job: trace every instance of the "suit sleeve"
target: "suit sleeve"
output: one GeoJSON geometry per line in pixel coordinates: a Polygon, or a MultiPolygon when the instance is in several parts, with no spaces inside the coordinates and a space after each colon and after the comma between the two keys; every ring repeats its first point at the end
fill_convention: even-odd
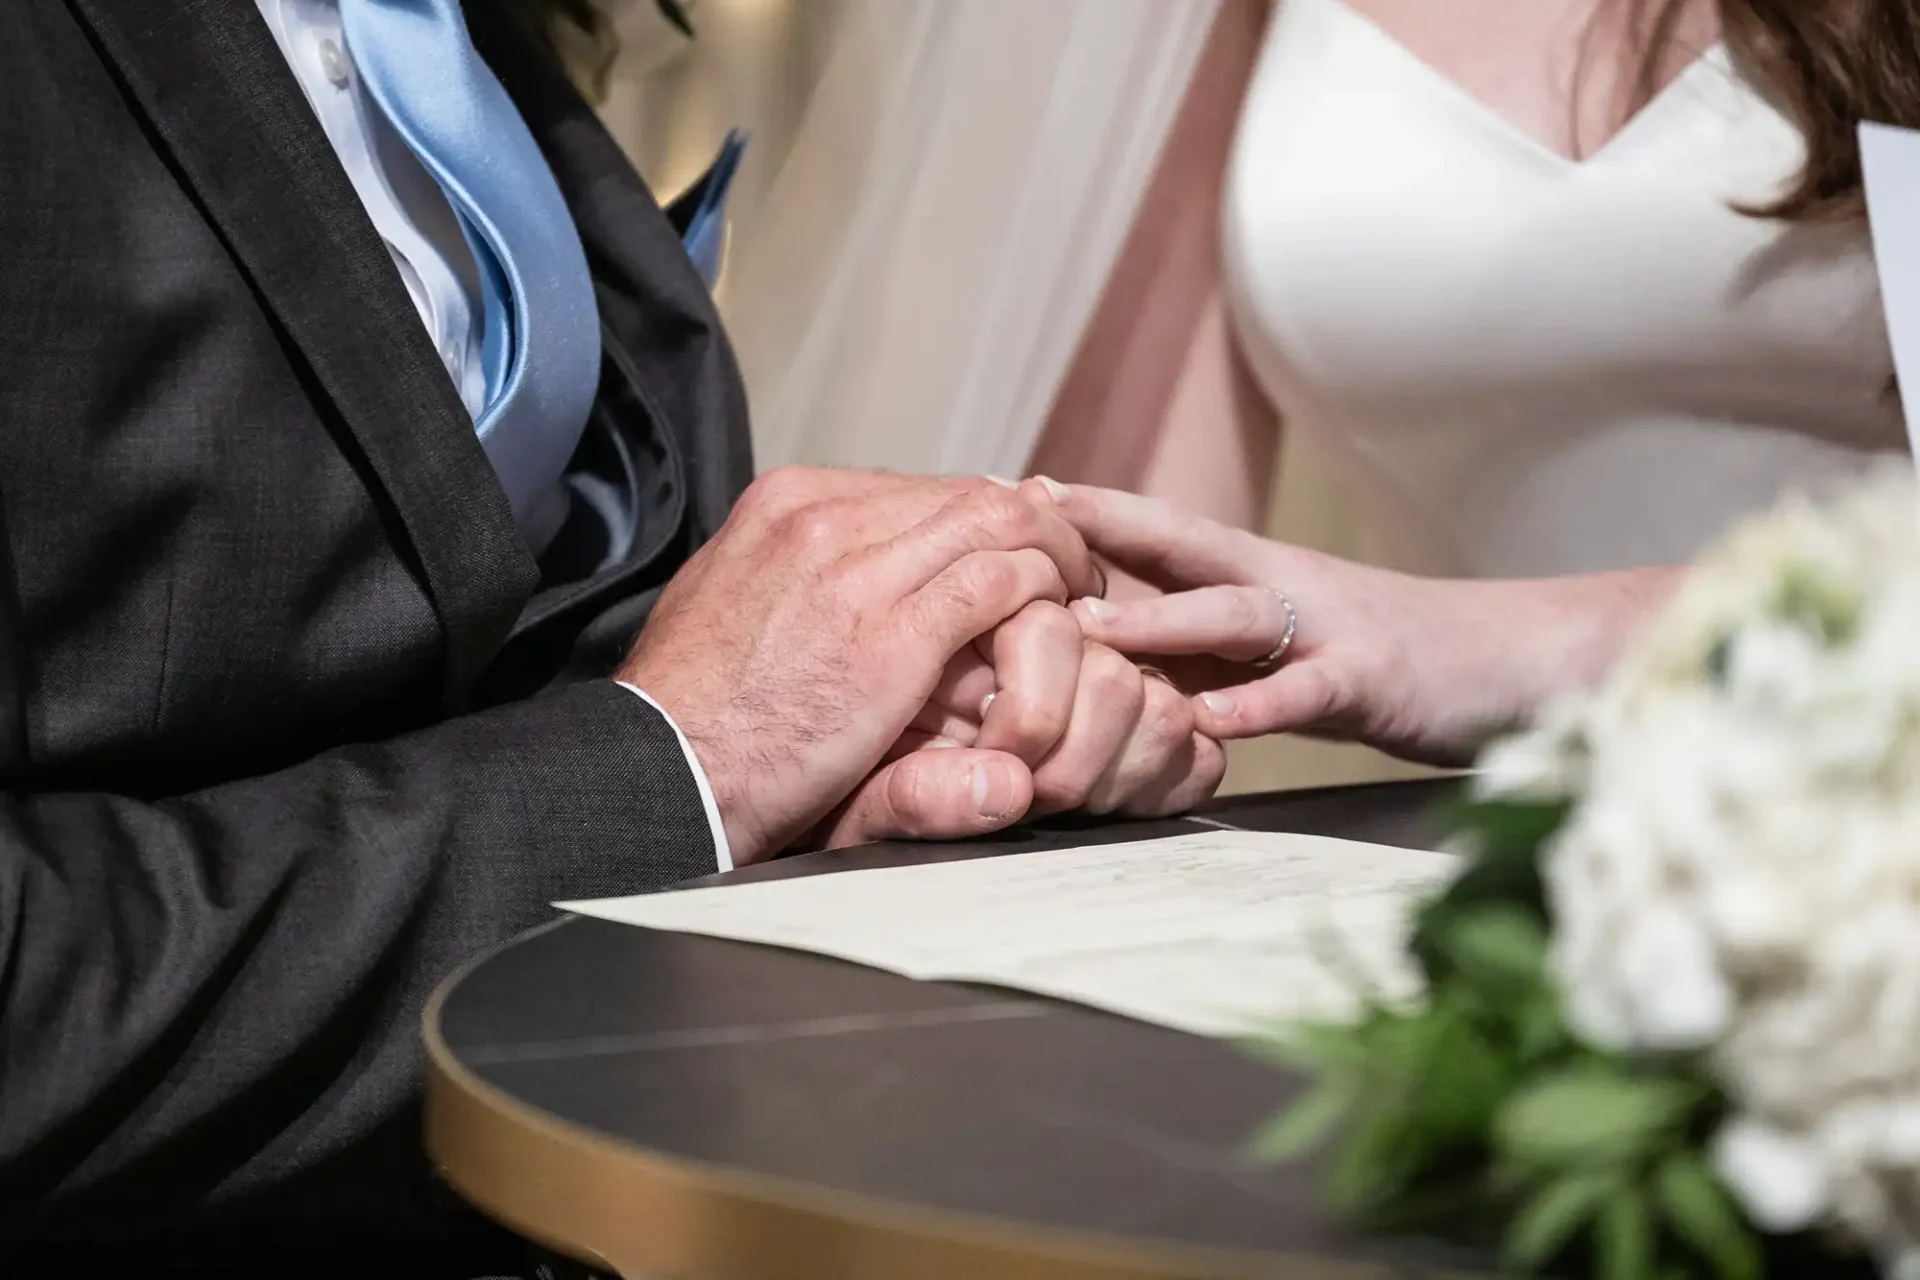
{"type": "Polygon", "coordinates": [[[671,716],[643,689],[621,681],[621,686],[639,697],[663,719],[672,731],[694,781],[706,819],[715,856],[716,870],[724,874],[735,869],[730,843],[718,805],[703,766],[691,743],[671,716]]]}
{"type": "Polygon", "coordinates": [[[409,737],[337,749],[284,771],[161,800],[88,793],[8,795],[0,824],[0,1228],[271,1211],[411,1219],[429,1185],[419,1147],[420,1015],[431,989],[462,961],[552,916],[551,901],[645,890],[713,871],[715,853],[701,800],[673,729],[646,702],[608,681],[592,681],[434,726],[409,737]]]}

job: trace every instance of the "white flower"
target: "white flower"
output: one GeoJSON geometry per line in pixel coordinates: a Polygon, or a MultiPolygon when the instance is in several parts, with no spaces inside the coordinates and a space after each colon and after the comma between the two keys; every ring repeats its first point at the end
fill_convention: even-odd
{"type": "Polygon", "coordinates": [[[1588,754],[1585,738],[1584,708],[1572,700],[1548,706],[1533,729],[1493,744],[1478,762],[1472,785],[1476,795],[1547,801],[1566,799],[1579,793],[1585,785],[1588,754]]]}
{"type": "Polygon", "coordinates": [[[1726,1031],[1732,1014],[1733,994],[1719,967],[1709,935],[1701,922],[1687,912],[1667,903],[1649,910],[1624,931],[1617,963],[1625,986],[1641,995],[1634,1010],[1637,1041],[1653,1049],[1684,1050],[1710,1043],[1726,1031]]]}
{"type": "Polygon", "coordinates": [[[1781,1233],[1800,1231],[1817,1223],[1830,1206],[1822,1158],[1810,1143],[1755,1122],[1740,1122],[1727,1126],[1715,1139],[1712,1153],[1715,1170],[1746,1208],[1755,1224],[1765,1230],[1781,1233]]]}
{"type": "Polygon", "coordinates": [[[1717,1074],[1736,1112],[1714,1145],[1717,1170],[1759,1225],[1778,1231],[1823,1224],[1845,1227],[1893,1268],[1917,1265],[1920,1224],[1920,511],[1910,467],[1896,469],[1829,509],[1794,500],[1736,532],[1700,564],[1600,691],[1552,707],[1535,730],[1490,751],[1476,785],[1484,796],[1573,798],[1575,810],[1542,859],[1554,930],[1551,963],[1573,1029],[1592,1045],[1631,1053],[1698,1052],[1717,1074]]]}

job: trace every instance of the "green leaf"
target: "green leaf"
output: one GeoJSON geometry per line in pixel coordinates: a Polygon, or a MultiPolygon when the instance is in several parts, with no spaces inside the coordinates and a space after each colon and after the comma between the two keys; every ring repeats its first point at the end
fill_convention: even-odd
{"type": "Polygon", "coordinates": [[[1654,1235],[1652,1218],[1641,1192],[1631,1188],[1622,1188],[1612,1193],[1601,1210],[1594,1233],[1597,1280],[1654,1280],[1654,1235]]]}
{"type": "Polygon", "coordinates": [[[1515,1053],[1523,1064],[1535,1063],[1560,1051],[1570,1043],[1558,997],[1551,989],[1542,989],[1523,999],[1512,1014],[1515,1053]]]}
{"type": "Polygon", "coordinates": [[[1368,1215],[1395,1204],[1414,1183],[1424,1165],[1427,1146],[1412,1115],[1405,1107],[1390,1102],[1357,1112],[1335,1154],[1325,1180],[1326,1196],[1337,1210],[1356,1215],[1368,1215]]]}
{"type": "Polygon", "coordinates": [[[1503,1257],[1509,1265],[1523,1269],[1537,1269],[1561,1252],[1578,1232],[1591,1223],[1610,1193],[1618,1187],[1619,1180],[1612,1172],[1587,1172],[1568,1175],[1550,1184],[1523,1207],[1508,1230],[1503,1250],[1503,1257]]]}
{"type": "Polygon", "coordinates": [[[1310,1073],[1358,1069],[1367,1062],[1367,1046],[1364,1039],[1367,1025],[1351,1026],[1336,1024],[1294,1023],[1276,1027],[1266,1035],[1245,1040],[1242,1047],[1250,1054],[1272,1065],[1310,1073]]]}
{"type": "Polygon", "coordinates": [[[1646,1155],[1704,1099],[1703,1090],[1691,1083],[1675,1079],[1631,1076],[1595,1063],[1547,1074],[1518,1092],[1502,1107],[1494,1123],[1495,1147],[1507,1158],[1523,1166],[1539,1168],[1587,1167],[1646,1155]]]}
{"type": "Polygon", "coordinates": [[[1516,906],[1498,904],[1466,910],[1447,923],[1437,942],[1461,978],[1494,992],[1516,993],[1530,989],[1542,980],[1547,952],[1546,932],[1532,915],[1516,906]]]}
{"type": "Polygon", "coordinates": [[[1568,802],[1484,801],[1470,799],[1459,802],[1447,819],[1447,828],[1461,837],[1469,852],[1468,863],[1444,893],[1426,905],[1416,917],[1411,949],[1433,988],[1450,976],[1454,966],[1440,942],[1453,921],[1476,907],[1499,905],[1515,907],[1546,925],[1545,893],[1539,870],[1540,850],[1565,823],[1571,808],[1568,802]]]}
{"type": "Polygon", "coordinates": [[[1253,1158],[1264,1163],[1279,1163],[1295,1159],[1319,1144],[1345,1119],[1358,1097],[1358,1091],[1350,1080],[1325,1079],[1292,1106],[1268,1122],[1255,1136],[1249,1150],[1253,1158]]]}
{"type": "Polygon", "coordinates": [[[1654,1193],[1664,1218],[1687,1244],[1711,1263],[1720,1280],[1756,1280],[1761,1270],[1761,1254],[1754,1234],[1719,1183],[1695,1154],[1678,1152],[1662,1162],[1655,1175],[1654,1193]]]}
{"type": "Polygon", "coordinates": [[[1444,1008],[1423,1016],[1385,1020],[1371,1028],[1369,1069],[1360,1079],[1358,1101],[1328,1169],[1327,1192],[1335,1206],[1370,1216],[1392,1211],[1439,1173],[1484,1158],[1485,1136],[1500,1103],[1511,1087],[1507,1064],[1489,1049],[1484,1038],[1467,1020],[1444,1008]]]}
{"type": "Polygon", "coordinates": [[[1532,859],[1543,845],[1564,825],[1571,811],[1571,803],[1562,800],[1546,801],[1504,799],[1482,800],[1467,798],[1458,803],[1447,816],[1447,828],[1467,838],[1478,858],[1502,862],[1517,858],[1532,859]]]}
{"type": "Polygon", "coordinates": [[[1355,1028],[1355,1042],[1360,1056],[1342,1068],[1365,1080],[1369,1093],[1380,1098],[1402,1099],[1418,1080],[1426,1062],[1432,1058],[1433,1046],[1444,1030],[1431,1011],[1400,1013],[1384,1011],[1375,1013],[1355,1028]]]}
{"type": "Polygon", "coordinates": [[[1431,1016],[1433,1035],[1423,1046],[1409,1083],[1412,1102],[1422,1129],[1436,1147],[1445,1147],[1469,1139],[1481,1139],[1487,1132],[1503,1101],[1510,1095],[1516,1071],[1509,1056],[1497,1050],[1464,1012],[1459,1011],[1450,1000],[1443,999],[1431,1016]]]}

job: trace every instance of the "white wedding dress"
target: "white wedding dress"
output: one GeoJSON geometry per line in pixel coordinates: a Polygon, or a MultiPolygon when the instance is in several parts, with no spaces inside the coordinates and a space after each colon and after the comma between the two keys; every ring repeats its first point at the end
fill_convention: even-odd
{"type": "Polygon", "coordinates": [[[1279,0],[1241,118],[1224,217],[1226,271],[1241,341],[1255,374],[1291,429],[1316,433],[1350,465],[1392,562],[1408,570],[1478,576],[1550,574],[1680,561],[1783,490],[1821,487],[1905,446],[1865,226],[1793,227],[1740,215],[1730,204],[1767,199],[1797,170],[1802,145],[1794,127],[1734,74],[1724,49],[1710,50],[1609,142],[1580,162],[1562,158],[1451,82],[1341,0],[1279,0]]]}

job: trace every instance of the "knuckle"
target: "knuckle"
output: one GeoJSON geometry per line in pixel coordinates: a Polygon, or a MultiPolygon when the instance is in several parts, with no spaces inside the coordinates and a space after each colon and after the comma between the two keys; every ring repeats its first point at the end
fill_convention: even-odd
{"type": "Polygon", "coordinates": [[[1024,642],[1037,641],[1056,641],[1067,634],[1069,627],[1076,641],[1079,635],[1077,622],[1064,607],[1045,599],[1037,599],[1029,602],[996,629],[996,636],[1004,636],[1024,642]]]}
{"type": "Polygon", "coordinates": [[[976,606],[989,602],[1006,600],[1016,595],[1021,588],[1021,576],[1017,565],[1005,556],[988,555],[976,557],[965,566],[956,587],[965,603],[976,606]]]}
{"type": "Polygon", "coordinates": [[[1039,517],[1034,508],[1015,491],[998,486],[990,486],[975,493],[973,499],[978,507],[978,518],[983,528],[1001,540],[1011,540],[1031,528],[1039,517]]]}
{"type": "Polygon", "coordinates": [[[1009,717],[1008,732],[1023,749],[1032,750],[1055,742],[1065,727],[1063,715],[1041,704],[1026,701],[1014,709],[1009,717]]]}
{"type": "Polygon", "coordinates": [[[801,469],[796,467],[780,467],[762,474],[753,481],[742,496],[742,502],[755,506],[775,505],[800,493],[802,482],[801,469]]]}
{"type": "Polygon", "coordinates": [[[978,623],[984,611],[975,588],[972,584],[953,575],[947,575],[945,579],[932,584],[916,597],[905,614],[918,635],[928,639],[953,632],[955,627],[971,628],[978,623]]]}
{"type": "Polygon", "coordinates": [[[1079,622],[1067,608],[1053,599],[1040,598],[1025,606],[1021,615],[1031,629],[1028,634],[1037,641],[1045,643],[1050,650],[1078,653],[1083,643],[1079,622]]]}
{"type": "Polygon", "coordinates": [[[1194,777],[1195,786],[1200,792],[1200,797],[1211,795],[1224,779],[1227,768],[1227,758],[1224,748],[1217,742],[1203,735],[1196,738],[1194,777]]]}
{"type": "Polygon", "coordinates": [[[1040,593],[1057,603],[1063,603],[1071,594],[1064,574],[1056,563],[1042,552],[1036,551],[1031,554],[1040,557],[1041,573],[1039,583],[1040,593]]]}
{"type": "Polygon", "coordinates": [[[1177,690],[1158,681],[1151,681],[1143,717],[1147,730],[1163,743],[1185,744],[1195,731],[1195,719],[1191,702],[1177,690]]]}
{"type": "Polygon", "coordinates": [[[975,590],[971,584],[950,574],[945,580],[937,582],[926,589],[914,603],[912,613],[930,633],[947,628],[955,619],[968,620],[975,618],[979,611],[975,590]]]}
{"type": "Polygon", "coordinates": [[[845,524],[844,513],[831,504],[815,503],[798,508],[780,519],[780,537],[796,550],[817,552],[826,550],[841,541],[845,524]]]}
{"type": "Polygon", "coordinates": [[[1054,600],[1037,600],[1029,607],[1047,628],[1052,638],[1080,643],[1082,638],[1082,630],[1078,619],[1068,607],[1054,600]]]}
{"type": "Polygon", "coordinates": [[[818,500],[827,492],[818,482],[819,470],[798,467],[782,467],[765,473],[754,480],[735,505],[734,514],[749,526],[759,530],[775,530],[783,517],[818,500]]]}
{"type": "Polygon", "coordinates": [[[1010,520],[1019,519],[1032,512],[1032,506],[1019,495],[1018,490],[990,484],[977,492],[977,498],[983,505],[985,511],[995,517],[1010,520]]]}
{"type": "Polygon", "coordinates": [[[1156,759],[1163,758],[1183,748],[1191,741],[1193,734],[1192,712],[1183,704],[1176,706],[1167,700],[1155,698],[1150,700],[1141,717],[1140,739],[1144,749],[1156,759]]]}
{"type": "Polygon", "coordinates": [[[1146,697],[1144,676],[1132,662],[1105,646],[1089,645],[1082,663],[1082,682],[1089,698],[1105,706],[1124,706],[1137,712],[1146,697]]]}
{"type": "Polygon", "coordinates": [[[1084,769],[1057,767],[1043,769],[1034,775],[1034,795],[1036,805],[1047,812],[1058,812],[1082,807],[1087,802],[1096,780],[1084,769]]]}

